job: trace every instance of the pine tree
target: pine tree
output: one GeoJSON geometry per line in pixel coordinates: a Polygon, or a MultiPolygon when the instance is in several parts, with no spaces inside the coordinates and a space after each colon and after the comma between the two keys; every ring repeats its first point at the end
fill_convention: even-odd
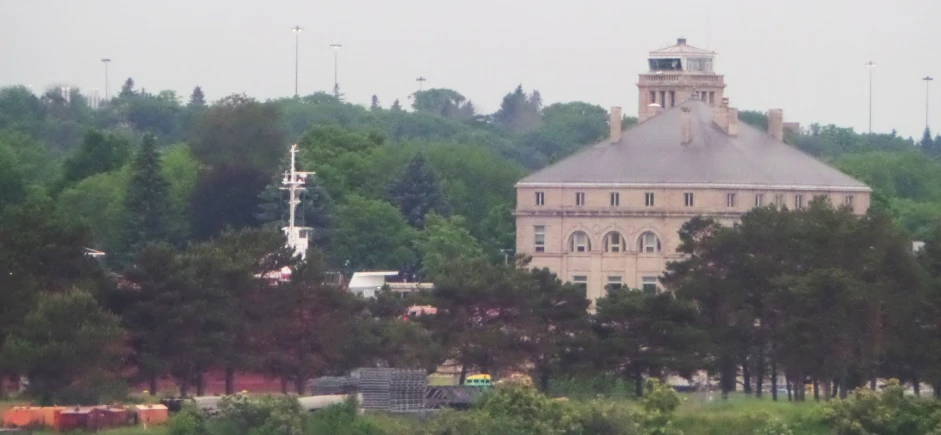
{"type": "Polygon", "coordinates": [[[378,98],[377,95],[372,95],[371,99],[370,110],[374,110],[373,111],[381,109],[380,103],[378,98]]]}
{"type": "Polygon", "coordinates": [[[941,154],[941,144],[937,140],[933,140],[932,138],[930,129],[927,126],[924,131],[923,136],[920,142],[923,152],[935,156],[941,154]]]}
{"type": "MultiPolygon", "coordinates": [[[[310,245],[322,247],[328,245],[330,241],[330,234],[333,227],[333,203],[328,193],[318,184],[314,183],[307,186],[301,196],[301,202],[296,213],[296,225],[312,228],[309,240],[310,245]]],[[[254,215],[263,226],[278,230],[287,225],[289,214],[288,195],[280,189],[280,178],[275,178],[259,196],[260,201],[259,212],[254,215]]]]}
{"type": "Polygon", "coordinates": [[[417,228],[422,228],[425,216],[432,211],[445,216],[449,209],[442,194],[437,174],[429,165],[422,154],[417,154],[409,163],[403,176],[393,187],[391,197],[411,225],[417,228]]]}
{"type": "Polygon", "coordinates": [[[169,187],[167,180],[162,175],[162,164],[160,156],[156,149],[154,135],[146,134],[143,143],[131,167],[132,173],[125,200],[125,213],[123,233],[123,251],[117,261],[129,261],[146,243],[166,240],[168,235],[169,187]]]}
{"type": "Polygon", "coordinates": [[[193,91],[190,98],[188,106],[191,108],[202,108],[206,106],[203,92],[200,86],[196,86],[193,91]]]}
{"type": "Polygon", "coordinates": [[[398,99],[395,99],[390,109],[391,111],[396,112],[402,112],[403,110],[398,99]]]}
{"type": "Polygon", "coordinates": [[[134,86],[135,84],[133,78],[128,78],[122,86],[121,90],[118,96],[122,98],[133,96],[135,92],[134,91],[134,86]]]}

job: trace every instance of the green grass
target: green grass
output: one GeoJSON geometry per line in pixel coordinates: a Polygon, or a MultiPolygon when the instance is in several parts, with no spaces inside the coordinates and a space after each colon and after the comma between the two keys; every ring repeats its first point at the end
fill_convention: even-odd
{"type": "Polygon", "coordinates": [[[773,419],[781,420],[787,422],[795,434],[808,435],[825,435],[830,433],[826,426],[820,421],[819,415],[821,404],[814,402],[799,403],[784,401],[772,402],[770,397],[760,400],[743,396],[733,396],[723,401],[717,394],[712,401],[706,400],[704,395],[696,394],[694,395],[684,395],[685,400],[677,411],[674,419],[677,427],[684,431],[685,435],[750,435],[773,419]]]}

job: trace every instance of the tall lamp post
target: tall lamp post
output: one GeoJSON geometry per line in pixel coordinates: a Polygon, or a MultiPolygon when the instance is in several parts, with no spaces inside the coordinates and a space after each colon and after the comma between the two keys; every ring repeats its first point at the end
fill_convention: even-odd
{"type": "Polygon", "coordinates": [[[872,61],[870,61],[865,65],[869,67],[869,134],[872,135],[872,73],[873,67],[877,65],[872,61]]]}
{"type": "Polygon", "coordinates": [[[105,100],[109,100],[109,83],[108,70],[108,66],[111,61],[111,58],[104,58],[100,60],[104,65],[105,90],[105,100]]]}
{"type": "Polygon", "coordinates": [[[338,80],[338,53],[342,46],[341,44],[334,43],[329,46],[334,50],[334,67],[335,65],[334,72],[334,95],[338,100],[340,97],[339,87],[338,80]]]}
{"type": "Polygon", "coordinates": [[[298,25],[294,26],[296,27],[291,28],[292,32],[295,33],[295,97],[299,97],[299,91],[298,80],[299,74],[299,35],[304,29],[298,25]]]}
{"type": "Polygon", "coordinates": [[[929,125],[929,111],[930,91],[929,93],[930,82],[934,80],[931,76],[927,76],[922,79],[926,84],[926,130],[929,125]]]}
{"type": "Polygon", "coordinates": [[[420,93],[423,89],[423,84],[427,79],[421,76],[416,79],[416,80],[419,84],[419,91],[420,93]]]}

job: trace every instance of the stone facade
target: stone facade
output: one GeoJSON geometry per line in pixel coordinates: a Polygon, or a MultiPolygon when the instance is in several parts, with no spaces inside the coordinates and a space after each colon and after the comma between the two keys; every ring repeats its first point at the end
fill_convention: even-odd
{"type": "Polygon", "coordinates": [[[713,68],[715,53],[688,45],[685,39],[680,38],[676,45],[653,51],[649,53],[650,72],[639,75],[637,85],[639,94],[638,111],[638,121],[643,121],[656,115],[659,111],[669,109],[695,96],[712,106],[718,106],[723,100],[725,87],[724,76],[714,73],[713,68]]]}
{"type": "Polygon", "coordinates": [[[601,298],[610,284],[656,292],[667,263],[683,258],[677,253],[679,228],[692,217],[705,215],[729,226],[754,207],[776,205],[792,209],[804,207],[816,196],[827,196],[834,205],[846,205],[859,215],[869,208],[871,188],[783,143],[784,115],[780,109],[769,110],[769,131],[760,131],[738,121],[738,113],[724,97],[722,77],[711,72],[713,53],[691,47],[681,39],[677,44],[651,53],[651,67],[679,69],[671,74],[641,74],[639,106],[642,123],[623,131],[620,127],[620,108],[612,108],[610,137],[528,177],[517,183],[516,230],[516,252],[532,256],[531,266],[549,268],[564,281],[585,285],[589,299],[601,298]],[[667,109],[646,104],[652,90],[659,99],[662,91],[678,100],[667,100],[667,109]],[[701,59],[696,73],[686,73],[688,59],[701,59]],[[669,63],[682,58],[681,67],[669,63]],[[661,77],[657,86],[649,76],[661,77]]]}
{"type": "Polygon", "coordinates": [[[780,190],[761,188],[754,189],[659,187],[585,187],[560,185],[556,187],[517,187],[516,227],[517,231],[517,251],[532,256],[532,267],[549,268],[564,281],[577,282],[584,276],[589,298],[596,299],[603,296],[607,284],[620,284],[637,289],[657,285],[657,279],[665,269],[667,262],[682,258],[676,251],[679,244],[678,231],[687,220],[698,215],[711,217],[731,226],[743,214],[757,205],[766,206],[774,203],[776,199],[789,208],[797,207],[796,200],[806,206],[816,195],[827,195],[834,204],[851,204],[856,213],[863,213],[869,208],[869,192],[830,190],[780,190]],[[577,232],[584,232],[587,244],[583,251],[576,243],[577,232]],[[652,233],[656,238],[652,247],[643,240],[644,233],[652,233]],[[620,243],[612,243],[612,231],[620,235],[620,243]],[[537,231],[542,233],[542,243],[537,243],[537,231]],[[645,205],[651,193],[654,205],[645,205]],[[537,203],[537,194],[542,196],[542,206],[537,203]],[[584,198],[582,205],[577,204],[578,197],[584,198]],[[688,198],[693,203],[687,206],[688,198]]]}

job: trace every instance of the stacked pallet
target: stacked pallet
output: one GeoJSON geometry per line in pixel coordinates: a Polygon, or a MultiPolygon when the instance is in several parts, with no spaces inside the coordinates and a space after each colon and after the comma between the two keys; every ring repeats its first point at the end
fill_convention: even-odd
{"type": "Polygon", "coordinates": [[[391,372],[390,393],[390,402],[389,411],[394,412],[413,412],[425,409],[424,399],[424,395],[427,384],[427,373],[423,370],[394,370],[391,372]]]}
{"type": "Polygon", "coordinates": [[[392,369],[382,368],[362,368],[355,371],[352,376],[356,381],[359,391],[362,396],[363,400],[360,407],[367,410],[389,410],[391,403],[391,395],[392,369]]]}

